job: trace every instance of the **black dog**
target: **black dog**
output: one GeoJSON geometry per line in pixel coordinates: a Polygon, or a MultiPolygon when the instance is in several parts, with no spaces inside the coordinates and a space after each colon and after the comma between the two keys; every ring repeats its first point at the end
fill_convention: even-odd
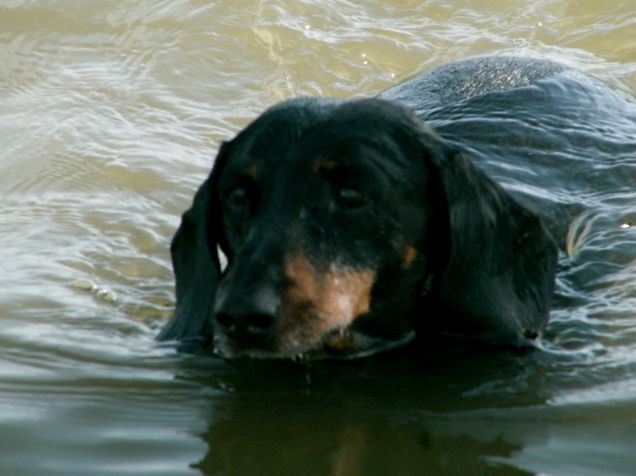
{"type": "Polygon", "coordinates": [[[510,90],[558,73],[563,67],[548,62],[508,58],[482,58],[449,66],[402,84],[375,99],[344,101],[308,98],[288,101],[271,108],[221,148],[211,174],[198,191],[175,236],[171,250],[176,279],[177,308],[174,316],[158,338],[196,345],[211,345],[224,357],[362,356],[442,332],[518,346],[529,345],[539,337],[547,322],[557,266],[557,244],[536,214],[520,204],[472,163],[470,152],[444,141],[417,116],[441,106],[491,92],[510,90]],[[217,246],[227,258],[227,267],[222,269],[217,246]]]}

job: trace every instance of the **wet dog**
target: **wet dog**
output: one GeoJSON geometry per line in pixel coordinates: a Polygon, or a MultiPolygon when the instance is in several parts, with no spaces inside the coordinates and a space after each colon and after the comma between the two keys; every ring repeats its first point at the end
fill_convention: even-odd
{"type": "Polygon", "coordinates": [[[220,149],[211,174],[198,191],[173,240],[171,249],[176,281],[177,308],[174,316],[158,338],[179,341],[184,345],[211,346],[223,357],[360,357],[443,332],[513,346],[530,345],[540,337],[547,322],[557,266],[557,244],[540,219],[473,164],[470,151],[444,140],[420,118],[422,110],[497,91],[523,86],[560,70],[559,66],[543,61],[487,58],[462,63],[410,81],[384,93],[380,98],[345,101],[311,98],[289,100],[269,109],[220,149]],[[223,267],[219,251],[228,259],[223,267]]]}

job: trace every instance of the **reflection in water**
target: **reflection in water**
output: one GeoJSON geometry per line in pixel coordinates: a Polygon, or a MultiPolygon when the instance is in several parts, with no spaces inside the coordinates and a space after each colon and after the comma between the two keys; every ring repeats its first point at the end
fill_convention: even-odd
{"type": "MultiPolygon", "coordinates": [[[[226,375],[207,384],[230,389],[225,398],[218,399],[210,415],[211,423],[203,437],[208,445],[208,454],[195,466],[207,474],[296,474],[301,467],[303,474],[352,476],[357,475],[416,474],[463,475],[470,467],[470,474],[530,474],[501,463],[492,463],[487,457],[509,457],[522,449],[522,443],[511,436],[487,429],[481,430],[472,425],[462,429],[461,418],[449,418],[431,410],[457,406],[458,395],[463,395],[482,380],[477,376],[487,368],[505,378],[499,371],[508,361],[492,354],[466,360],[466,352],[455,355],[436,354],[435,359],[442,358],[448,363],[443,368],[454,370],[448,375],[426,357],[399,354],[363,363],[301,364],[296,365],[252,363],[240,368],[231,376],[226,375]]],[[[479,404],[480,396],[467,397],[465,409],[479,404]]]]}
{"type": "Polygon", "coordinates": [[[263,417],[265,408],[254,408],[210,428],[204,436],[209,445],[209,453],[195,467],[210,475],[227,474],[237,475],[254,474],[271,475],[296,474],[300,467],[303,474],[314,475],[354,476],[395,474],[460,475],[520,475],[533,474],[507,465],[490,462],[487,457],[509,457],[520,450],[521,446],[499,437],[485,441],[468,434],[446,435],[438,429],[434,434],[427,428],[426,423],[399,425],[384,421],[369,421],[352,418],[339,418],[326,414],[312,416],[304,414],[298,419],[286,417],[284,427],[279,418],[263,417]]]}
{"type": "MultiPolygon", "coordinates": [[[[471,347],[439,347],[422,353],[410,348],[362,361],[298,363],[278,362],[223,362],[214,357],[199,355],[196,367],[189,365],[178,374],[183,381],[219,391],[205,414],[209,426],[200,435],[207,445],[207,453],[193,465],[204,474],[260,474],[357,475],[414,474],[441,475],[517,475],[542,473],[549,467],[559,470],[554,474],[600,474],[617,474],[636,463],[630,449],[634,435],[632,406],[628,401],[589,416],[600,395],[610,396],[606,388],[576,397],[566,392],[564,399],[545,398],[546,389],[567,384],[564,368],[576,368],[573,356],[532,351],[521,353],[471,347]],[[557,369],[564,371],[554,383],[545,375],[557,369]],[[563,453],[580,455],[562,461],[563,453]]],[[[620,401],[627,388],[613,392],[620,401]]]]}
{"type": "Polygon", "coordinates": [[[305,474],[328,475],[439,474],[466,474],[466,469],[471,467],[471,474],[530,474],[500,462],[494,463],[489,457],[505,459],[517,453],[530,441],[536,442],[541,436],[537,433],[519,439],[511,429],[519,427],[515,424],[483,427],[474,420],[493,418],[486,413],[470,416],[470,412],[495,404],[501,409],[519,402],[519,394],[524,394],[524,404],[539,405],[544,401],[540,395],[530,396],[528,392],[529,366],[535,372],[533,353],[514,353],[455,347],[451,350],[436,349],[423,353],[408,349],[361,361],[300,363],[270,362],[236,362],[232,365],[211,360],[196,373],[189,368],[181,378],[223,390],[224,397],[216,399],[209,413],[209,426],[203,437],[208,445],[207,455],[195,465],[206,474],[297,474],[298,468],[305,474]],[[508,394],[500,394],[505,386],[508,394]]]}

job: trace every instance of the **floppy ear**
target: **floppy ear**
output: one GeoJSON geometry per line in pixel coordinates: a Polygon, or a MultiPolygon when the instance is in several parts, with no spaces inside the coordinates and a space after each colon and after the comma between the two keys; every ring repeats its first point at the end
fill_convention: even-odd
{"type": "Polygon", "coordinates": [[[520,205],[502,188],[474,166],[462,153],[446,151],[435,155],[432,160],[437,169],[448,211],[449,238],[448,261],[440,275],[433,291],[437,309],[443,320],[442,327],[452,333],[477,337],[491,342],[523,346],[540,336],[547,322],[557,266],[557,244],[535,213],[520,205]]]}
{"type": "Polygon", "coordinates": [[[158,340],[177,340],[181,342],[181,347],[203,347],[212,339],[212,331],[209,321],[214,303],[215,294],[220,278],[220,265],[217,249],[221,233],[219,220],[219,206],[215,191],[219,173],[226,161],[225,145],[223,145],[217,157],[211,174],[196,192],[191,208],[183,214],[181,223],[171,243],[171,254],[176,283],[176,309],[172,318],[161,331],[158,336],[158,340]]]}

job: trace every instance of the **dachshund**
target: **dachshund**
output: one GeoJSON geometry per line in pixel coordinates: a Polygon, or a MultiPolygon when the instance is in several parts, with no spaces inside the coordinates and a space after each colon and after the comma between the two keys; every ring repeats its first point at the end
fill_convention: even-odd
{"type": "Polygon", "coordinates": [[[472,162],[470,149],[442,138],[422,120],[425,112],[470,98],[526,86],[561,71],[562,67],[549,61],[487,56],[454,64],[403,83],[374,98],[350,100],[295,98],[271,107],[228,142],[222,143],[209,178],[201,185],[172,242],[171,252],[176,281],[176,312],[157,338],[179,342],[183,348],[210,347],[224,358],[352,358],[364,356],[448,334],[495,344],[523,347],[535,345],[547,324],[554,287],[558,252],[557,243],[536,212],[523,205],[472,162]]]}

